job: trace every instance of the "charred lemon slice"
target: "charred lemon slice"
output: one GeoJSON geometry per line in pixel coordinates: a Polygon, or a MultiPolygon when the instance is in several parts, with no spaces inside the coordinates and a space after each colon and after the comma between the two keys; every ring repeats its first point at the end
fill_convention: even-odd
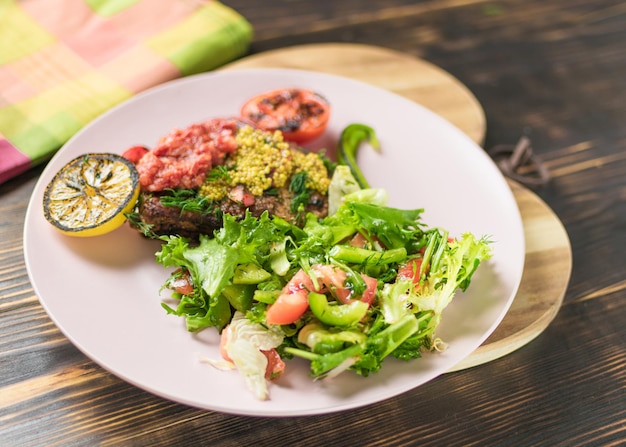
{"type": "Polygon", "coordinates": [[[54,177],[48,185],[44,193],[43,206],[45,217],[51,224],[66,235],[80,237],[87,237],[105,234],[121,226],[126,220],[125,214],[133,210],[139,195],[139,175],[133,163],[119,155],[106,153],[92,154],[81,155],[65,165],[54,177]]]}

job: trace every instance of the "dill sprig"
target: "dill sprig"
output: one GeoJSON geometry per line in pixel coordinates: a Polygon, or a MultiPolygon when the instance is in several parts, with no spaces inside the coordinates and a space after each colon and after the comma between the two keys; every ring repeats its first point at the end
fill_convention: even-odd
{"type": "Polygon", "coordinates": [[[306,171],[302,171],[293,175],[289,187],[289,191],[293,193],[294,195],[290,205],[291,211],[296,214],[301,207],[305,207],[309,200],[310,196],[310,192],[306,185],[308,177],[306,171]]]}
{"type": "Polygon", "coordinates": [[[217,181],[222,179],[228,181],[232,180],[231,179],[230,173],[235,167],[229,167],[225,165],[217,165],[208,172],[206,180],[209,181],[217,181]]]}
{"type": "Polygon", "coordinates": [[[125,216],[130,225],[138,229],[143,236],[153,239],[157,239],[161,236],[153,232],[153,225],[144,222],[141,216],[137,211],[132,211],[134,212],[125,213],[125,216]]]}
{"type": "Polygon", "coordinates": [[[197,193],[197,191],[192,189],[181,189],[177,190],[171,189],[166,189],[168,194],[160,196],[160,201],[162,205],[170,207],[177,207],[181,209],[181,214],[186,211],[207,215],[214,213],[216,209],[215,203],[210,199],[197,193]]]}

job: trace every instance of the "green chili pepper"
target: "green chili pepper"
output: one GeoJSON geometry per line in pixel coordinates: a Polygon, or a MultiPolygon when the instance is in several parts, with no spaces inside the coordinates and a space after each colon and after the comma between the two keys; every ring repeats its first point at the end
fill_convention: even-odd
{"type": "Polygon", "coordinates": [[[369,188],[369,184],[357,164],[356,159],[356,154],[362,141],[367,141],[378,153],[380,150],[380,144],[374,130],[369,126],[362,124],[349,124],[342,132],[339,142],[337,154],[339,163],[343,164],[349,167],[355,179],[361,188],[365,189],[369,188]]]}

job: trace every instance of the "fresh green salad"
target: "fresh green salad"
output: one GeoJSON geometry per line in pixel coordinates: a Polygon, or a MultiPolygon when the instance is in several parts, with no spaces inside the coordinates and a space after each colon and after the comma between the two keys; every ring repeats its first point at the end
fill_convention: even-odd
{"type": "Polygon", "coordinates": [[[238,370],[255,396],[260,399],[269,398],[268,383],[278,378],[285,367],[285,360],[298,356],[310,361],[310,375],[315,378],[334,376],[348,369],[363,376],[378,372],[387,356],[408,360],[419,358],[425,351],[439,350],[444,345],[435,335],[442,313],[457,291],[466,289],[480,263],[491,257],[490,243],[484,236],[479,238],[469,233],[454,236],[439,228],[430,228],[421,221],[422,209],[403,210],[386,206],[388,196],[384,190],[360,186],[347,165],[337,165],[331,182],[329,216],[321,219],[309,214],[302,228],[265,214],[258,218],[248,215],[241,220],[225,214],[222,228],[211,235],[201,236],[198,244],[179,236],[168,236],[156,257],[160,264],[174,270],[165,285],[177,301],[177,306],[162,305],[168,312],[184,318],[189,332],[214,327],[221,332],[220,359],[209,360],[215,366],[238,370]]]}

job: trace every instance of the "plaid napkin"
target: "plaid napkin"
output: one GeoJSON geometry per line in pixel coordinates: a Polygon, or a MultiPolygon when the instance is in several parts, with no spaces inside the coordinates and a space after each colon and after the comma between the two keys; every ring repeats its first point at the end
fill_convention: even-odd
{"type": "Polygon", "coordinates": [[[214,0],[0,0],[0,183],[46,160],[83,126],[108,109],[147,88],[172,79],[213,69],[242,55],[247,51],[253,34],[250,24],[236,12],[214,0]]]}

